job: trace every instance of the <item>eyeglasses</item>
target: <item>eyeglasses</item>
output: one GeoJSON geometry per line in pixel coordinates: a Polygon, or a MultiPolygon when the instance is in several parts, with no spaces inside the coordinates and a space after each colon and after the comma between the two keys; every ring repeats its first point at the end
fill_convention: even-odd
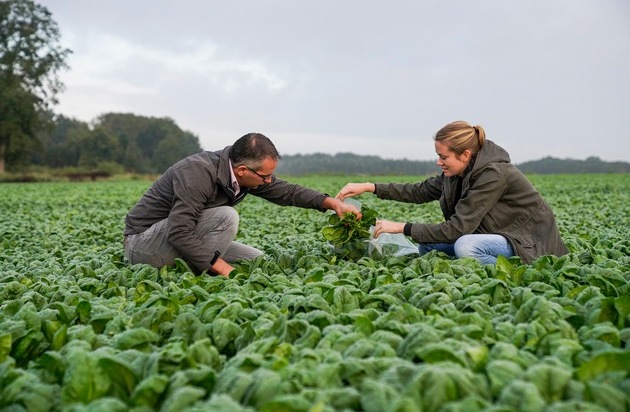
{"type": "Polygon", "coordinates": [[[258,173],[258,172],[247,166],[245,166],[249,171],[259,177],[264,181],[271,178],[272,176],[272,174],[262,175],[258,173]]]}

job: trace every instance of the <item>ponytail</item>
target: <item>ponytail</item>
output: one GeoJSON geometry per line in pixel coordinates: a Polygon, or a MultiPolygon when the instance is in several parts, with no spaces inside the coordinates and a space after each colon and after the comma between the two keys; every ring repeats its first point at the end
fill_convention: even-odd
{"type": "Polygon", "coordinates": [[[448,124],[438,131],[434,139],[435,141],[439,141],[445,144],[454,152],[458,155],[461,155],[464,151],[468,150],[474,155],[482,148],[486,140],[485,130],[479,125],[473,126],[464,121],[457,121],[448,124]]]}
{"type": "Polygon", "coordinates": [[[482,126],[476,125],[472,126],[473,130],[476,135],[479,149],[480,149],[484,146],[486,139],[485,131],[482,126]]]}

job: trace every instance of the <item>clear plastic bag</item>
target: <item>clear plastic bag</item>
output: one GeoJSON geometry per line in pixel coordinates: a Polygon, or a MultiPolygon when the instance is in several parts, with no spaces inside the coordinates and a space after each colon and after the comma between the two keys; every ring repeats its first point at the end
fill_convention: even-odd
{"type": "Polygon", "coordinates": [[[362,203],[354,199],[350,198],[347,198],[343,200],[344,203],[349,204],[354,206],[361,211],[362,203]]]}
{"type": "MultiPolygon", "coordinates": [[[[336,250],[337,253],[345,254],[351,256],[357,257],[365,254],[366,249],[368,257],[377,258],[381,258],[389,256],[395,256],[395,257],[414,254],[419,254],[418,246],[409,240],[404,234],[400,233],[395,234],[391,233],[381,233],[378,238],[373,238],[374,225],[369,229],[370,235],[370,239],[364,239],[356,240],[345,245],[343,249],[336,250]]],[[[360,209],[362,205],[358,200],[347,198],[343,201],[360,209]]]]}
{"type": "Polygon", "coordinates": [[[418,246],[413,243],[402,233],[382,233],[376,239],[373,236],[374,227],[370,227],[370,239],[367,240],[368,246],[368,256],[379,258],[389,256],[401,256],[413,254],[419,254],[418,246]]]}

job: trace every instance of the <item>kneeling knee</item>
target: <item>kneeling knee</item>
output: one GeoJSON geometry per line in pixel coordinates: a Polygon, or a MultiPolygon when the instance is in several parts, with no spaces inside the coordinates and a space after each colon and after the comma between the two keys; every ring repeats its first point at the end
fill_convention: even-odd
{"type": "Polygon", "coordinates": [[[238,229],[239,223],[239,214],[234,208],[226,206],[208,209],[203,211],[197,227],[203,231],[227,230],[231,232],[235,235],[238,229]]]}
{"type": "Polygon", "coordinates": [[[454,253],[457,258],[471,257],[475,257],[478,255],[479,251],[474,242],[471,241],[472,237],[468,235],[464,235],[457,240],[454,244],[454,253]]]}
{"type": "Polygon", "coordinates": [[[225,225],[234,226],[238,227],[239,221],[240,218],[238,213],[235,209],[231,207],[227,207],[223,212],[225,225]]]}
{"type": "Polygon", "coordinates": [[[237,230],[238,232],[239,220],[240,218],[238,212],[234,208],[230,207],[226,209],[226,210],[223,216],[224,218],[223,222],[223,226],[228,229],[232,233],[232,237],[236,236],[237,230]]]}

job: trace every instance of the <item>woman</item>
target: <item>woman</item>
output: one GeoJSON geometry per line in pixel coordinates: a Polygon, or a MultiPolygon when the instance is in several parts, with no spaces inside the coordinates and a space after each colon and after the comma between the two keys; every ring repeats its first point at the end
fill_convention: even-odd
{"type": "Polygon", "coordinates": [[[445,125],[434,137],[436,152],[438,156],[437,164],[442,170],[441,174],[416,184],[347,183],[336,196],[341,200],[367,192],[375,193],[379,198],[421,204],[438,199],[446,222],[435,224],[413,223],[402,223],[383,220],[377,221],[374,230],[374,236],[378,237],[382,233],[403,233],[419,243],[419,252],[425,254],[432,250],[437,250],[458,258],[465,257],[474,257],[484,264],[495,264],[499,254],[508,257],[518,255],[526,264],[543,255],[562,255],[569,252],[562,240],[552,210],[528,180],[510,161],[508,153],[502,148],[486,138],[484,129],[480,126],[472,126],[461,120],[445,125]]]}

